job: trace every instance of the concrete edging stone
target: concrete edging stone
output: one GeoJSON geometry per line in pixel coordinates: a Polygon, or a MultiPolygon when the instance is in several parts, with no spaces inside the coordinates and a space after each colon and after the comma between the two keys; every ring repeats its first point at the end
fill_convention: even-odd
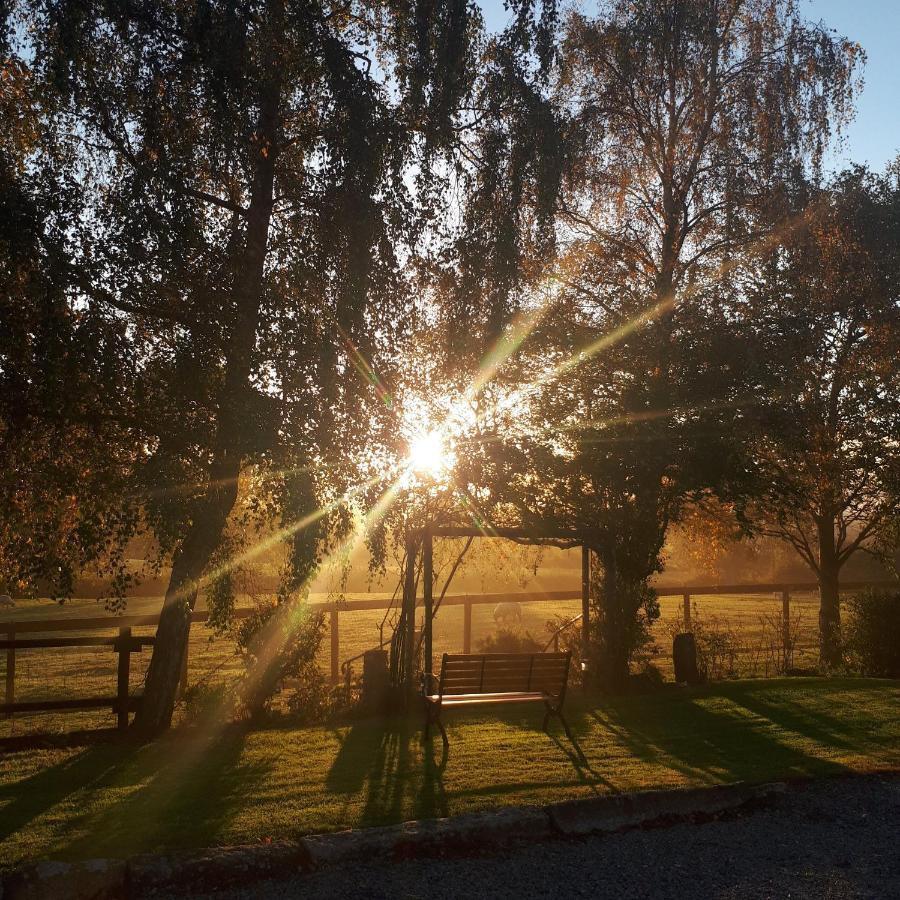
{"type": "Polygon", "coordinates": [[[116,900],[146,897],[169,890],[203,891],[355,863],[488,851],[561,837],[572,838],[717,814],[776,796],[788,789],[785,783],[750,785],[740,784],[651,791],[570,800],[543,806],[514,806],[438,819],[417,820],[395,825],[307,836],[298,840],[219,848],[183,854],[137,856],[128,860],[100,859],[72,862],[45,861],[28,864],[5,875],[0,883],[0,900],[116,900]]]}

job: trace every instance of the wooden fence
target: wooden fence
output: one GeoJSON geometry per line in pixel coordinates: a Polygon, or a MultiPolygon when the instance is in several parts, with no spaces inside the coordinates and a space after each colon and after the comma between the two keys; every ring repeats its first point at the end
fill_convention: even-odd
{"type": "MultiPolygon", "coordinates": [[[[159,618],[157,614],[30,620],[9,620],[0,622],[0,634],[6,634],[5,640],[0,640],[0,651],[6,650],[5,702],[0,705],[0,713],[10,715],[14,713],[73,709],[112,708],[117,714],[119,727],[126,727],[128,711],[135,709],[140,697],[129,696],[128,683],[131,654],[155,642],[152,636],[132,637],[132,628],[156,626],[159,618]],[[16,649],[72,647],[73,646],[111,647],[118,655],[116,695],[110,696],[16,702],[16,649]],[[96,632],[118,627],[118,637],[67,637],[35,638],[30,635],[69,632],[96,632]]],[[[789,628],[792,593],[810,593],[818,590],[817,584],[806,582],[785,583],[706,585],[657,585],[656,590],[660,597],[681,597],[680,611],[685,629],[691,629],[693,597],[716,595],[774,595],[780,597],[785,647],[790,640],[789,628]]],[[[464,652],[472,652],[472,611],[475,606],[515,602],[519,604],[579,600],[582,592],[577,588],[572,590],[524,593],[463,594],[443,597],[441,607],[463,606],[462,645],[464,652]]],[[[310,609],[327,613],[330,636],[330,676],[332,683],[338,683],[341,676],[340,641],[340,623],[343,616],[364,610],[388,610],[392,602],[382,598],[349,599],[310,604],[310,609]]],[[[898,587],[895,581],[844,582],[840,587],[843,592],[872,587],[898,587]]],[[[207,621],[208,613],[202,610],[192,613],[193,624],[207,621]]],[[[238,619],[252,615],[253,609],[237,609],[235,614],[238,619]]],[[[183,663],[182,688],[187,684],[187,652],[183,663]]],[[[355,660],[358,656],[345,660],[344,671],[355,660]]]]}
{"type": "MultiPolygon", "coordinates": [[[[118,728],[124,730],[128,724],[128,714],[137,708],[139,697],[131,696],[129,690],[131,654],[142,650],[143,646],[152,646],[155,640],[153,636],[133,637],[131,627],[123,626],[116,637],[87,637],[83,636],[43,638],[28,638],[16,637],[17,632],[29,632],[28,628],[21,628],[18,622],[13,628],[8,621],[2,625],[7,637],[0,641],[0,650],[6,650],[5,700],[0,706],[0,713],[10,717],[16,713],[42,712],[109,708],[116,714],[118,728]],[[15,701],[16,664],[16,651],[26,649],[53,649],[67,647],[110,647],[118,656],[116,690],[115,695],[42,700],[15,701]]],[[[110,628],[108,620],[104,627],[110,628]]],[[[53,629],[38,629],[45,632],[53,629]]],[[[24,622],[26,626],[35,624],[24,622]]]]}

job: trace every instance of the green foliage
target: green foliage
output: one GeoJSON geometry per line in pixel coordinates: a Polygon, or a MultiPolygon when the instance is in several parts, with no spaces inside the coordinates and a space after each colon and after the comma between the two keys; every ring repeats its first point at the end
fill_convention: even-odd
{"type": "Polygon", "coordinates": [[[556,239],[554,215],[563,173],[565,142],[561,111],[552,101],[549,86],[557,55],[558,4],[518,2],[509,5],[513,13],[509,27],[490,39],[484,52],[482,75],[474,85],[473,108],[478,114],[470,126],[471,138],[457,163],[463,190],[460,226],[448,234],[447,249],[437,260],[442,270],[437,285],[442,300],[441,317],[448,378],[457,381],[460,365],[475,365],[502,336],[518,305],[541,268],[536,262],[552,255],[556,239]]]}
{"type": "MultiPolygon", "coordinates": [[[[64,598],[70,595],[76,579],[82,575],[104,578],[111,607],[119,607],[133,577],[126,564],[126,545],[141,523],[141,512],[130,482],[144,452],[132,443],[129,422],[136,369],[124,356],[127,346],[125,327],[94,310],[73,307],[66,298],[72,282],[66,263],[66,231],[76,227],[77,207],[54,165],[38,161],[23,172],[24,158],[16,159],[0,148],[0,345],[0,456],[5,461],[0,474],[0,584],[11,592],[64,598]]],[[[7,127],[0,114],[0,132],[7,127]]]]}
{"type": "Polygon", "coordinates": [[[221,715],[223,709],[228,708],[232,699],[232,692],[229,686],[221,683],[211,684],[203,682],[188,685],[181,699],[185,709],[186,718],[188,722],[203,722],[204,718],[209,715],[216,717],[221,715]]]}
{"type": "Polygon", "coordinates": [[[900,188],[895,180],[858,169],[843,173],[826,186],[795,184],[800,218],[780,236],[779,246],[743,267],[746,288],[737,307],[748,346],[766,349],[752,358],[744,374],[758,398],[745,414],[744,477],[736,486],[738,511],[749,531],[786,540],[816,574],[822,587],[821,654],[823,665],[840,665],[840,626],[837,585],[841,568],[858,550],[886,551],[892,542],[891,529],[900,512],[900,461],[892,448],[900,431],[900,226],[900,188]]]}
{"type": "Polygon", "coordinates": [[[355,693],[352,689],[349,694],[344,686],[331,686],[317,666],[302,668],[297,678],[293,679],[287,691],[286,703],[294,721],[300,724],[313,724],[331,721],[348,713],[351,709],[356,699],[355,693]]]}
{"type": "MultiPolygon", "coordinates": [[[[595,589],[599,628],[591,638],[601,681],[610,688],[622,687],[655,609],[647,581],[661,568],[660,552],[670,523],[677,521],[686,502],[740,477],[740,409],[754,393],[742,380],[742,357],[755,352],[733,331],[727,301],[738,286],[732,274],[737,256],[757,252],[753,242],[779,236],[777,215],[786,211],[785,172],[815,172],[825,139],[847,119],[861,55],[858,47],[801,20],[794,4],[785,0],[760,5],[692,0],[675,4],[623,1],[603,4],[593,18],[574,10],[567,18],[549,81],[525,82],[535,93],[527,107],[539,116],[545,102],[552,113],[533,125],[539,148],[549,148],[558,168],[545,170],[541,185],[553,192],[553,242],[539,243],[546,195],[518,170],[477,169],[498,210],[475,231],[478,284],[505,328],[493,354],[507,361],[495,393],[486,390],[478,400],[487,411],[460,473],[489,519],[552,534],[574,530],[589,544],[602,577],[595,589]],[[526,278],[509,279],[510,259],[526,278]],[[480,237],[497,223],[494,244],[480,237]]],[[[498,128],[489,120],[484,141],[497,140],[498,128]]],[[[471,283],[471,270],[461,265],[459,284],[471,283]]]]}
{"type": "Polygon", "coordinates": [[[703,617],[694,614],[692,622],[692,630],[696,644],[698,668],[703,681],[711,681],[737,677],[739,655],[745,648],[738,632],[725,621],[715,616],[703,617]]]}
{"type": "Polygon", "coordinates": [[[849,664],[863,674],[877,677],[900,678],[900,591],[876,590],[867,590],[851,598],[847,605],[851,616],[845,627],[845,648],[849,664]]]}
{"type": "Polygon", "coordinates": [[[236,644],[245,664],[245,675],[237,690],[241,707],[250,716],[260,716],[282,690],[288,679],[301,682],[296,694],[295,709],[309,716],[318,714],[323,705],[322,674],[315,660],[325,631],[325,619],[322,613],[311,613],[304,602],[258,603],[253,614],[235,625],[236,644]],[[309,702],[310,708],[304,708],[303,702],[309,702]]]}
{"type": "Polygon", "coordinates": [[[522,631],[506,628],[499,628],[493,633],[487,635],[477,642],[480,652],[487,653],[532,653],[542,651],[542,647],[528,631],[522,631]]]}

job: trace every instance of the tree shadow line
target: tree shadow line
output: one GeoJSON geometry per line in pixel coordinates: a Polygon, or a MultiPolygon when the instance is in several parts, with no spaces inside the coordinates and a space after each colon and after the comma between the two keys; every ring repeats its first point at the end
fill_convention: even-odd
{"type": "Polygon", "coordinates": [[[122,857],[166,847],[195,847],[214,843],[219,832],[270,774],[271,765],[247,761],[243,756],[246,728],[229,728],[213,736],[175,734],[146,745],[127,740],[90,745],[77,754],[17,782],[0,787],[0,842],[5,841],[62,805],[74,807],[64,829],[53,835],[45,854],[59,858],[122,857]],[[98,793],[112,794],[111,802],[98,804],[95,798],[98,793]]]}

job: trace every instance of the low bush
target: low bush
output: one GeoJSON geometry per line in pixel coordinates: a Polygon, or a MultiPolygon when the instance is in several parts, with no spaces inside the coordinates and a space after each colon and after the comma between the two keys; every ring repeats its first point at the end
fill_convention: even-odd
{"type": "Polygon", "coordinates": [[[900,677],[900,590],[889,591],[869,589],[851,598],[848,603],[849,616],[844,629],[846,658],[851,668],[865,675],[896,678],[900,677]]]}
{"type": "Polygon", "coordinates": [[[220,684],[209,684],[205,682],[189,685],[181,699],[186,720],[198,722],[208,715],[231,708],[232,692],[228,685],[220,684]]]}
{"type": "Polygon", "coordinates": [[[650,693],[660,690],[665,684],[665,678],[658,667],[646,661],[642,661],[639,670],[630,674],[627,686],[629,693],[650,693]]]}
{"type": "Polygon", "coordinates": [[[290,685],[297,699],[288,705],[296,712],[303,710],[312,721],[322,710],[328,690],[316,661],[325,626],[323,613],[310,613],[306,603],[298,602],[258,603],[253,615],[239,622],[236,628],[236,640],[246,671],[238,690],[240,708],[253,718],[262,714],[286,686],[290,685]],[[304,701],[311,707],[304,709],[304,701]]]}
{"type": "MultiPolygon", "coordinates": [[[[739,677],[739,662],[742,655],[746,654],[747,648],[740,635],[728,622],[717,616],[705,616],[695,607],[691,629],[695,639],[698,671],[703,681],[715,681],[739,677]]],[[[670,622],[667,628],[672,638],[684,630],[680,622],[670,622]]]]}
{"type": "Polygon", "coordinates": [[[500,628],[495,632],[478,641],[479,650],[484,653],[530,653],[539,652],[542,648],[535,638],[527,631],[523,632],[504,628],[500,628]]]}

